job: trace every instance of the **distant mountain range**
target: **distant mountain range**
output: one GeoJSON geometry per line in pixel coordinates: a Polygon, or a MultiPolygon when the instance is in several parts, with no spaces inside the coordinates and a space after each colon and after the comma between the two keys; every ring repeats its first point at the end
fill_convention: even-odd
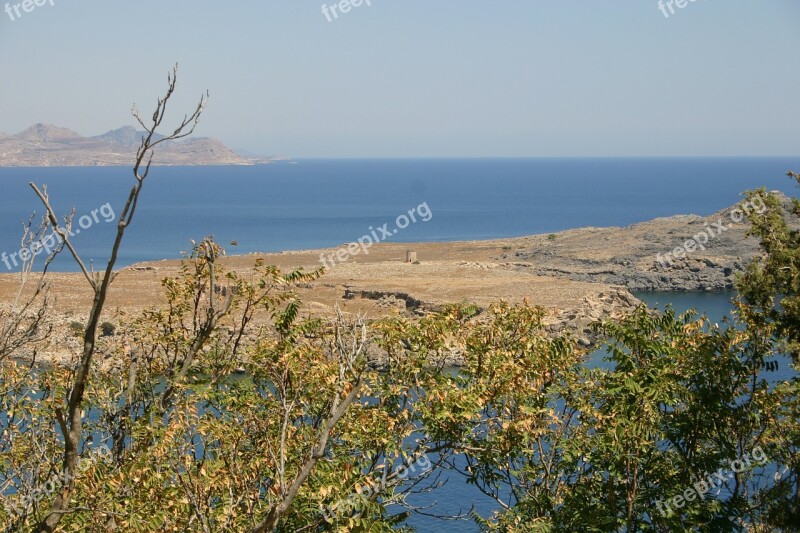
{"type": "MultiPolygon", "coordinates": [[[[132,164],[144,133],[130,126],[126,126],[95,137],[84,137],[73,131],[48,124],[39,123],[15,135],[0,134],[0,167],[85,166],[126,166],[132,164]]],[[[220,141],[212,138],[188,138],[183,140],[166,142],[155,149],[154,165],[250,165],[271,162],[269,159],[252,158],[236,153],[220,141]]]]}

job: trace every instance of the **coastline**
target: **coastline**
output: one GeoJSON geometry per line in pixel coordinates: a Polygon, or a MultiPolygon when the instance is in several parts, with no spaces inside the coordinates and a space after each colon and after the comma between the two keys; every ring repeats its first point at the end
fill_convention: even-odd
{"type": "MultiPolygon", "coordinates": [[[[485,309],[493,302],[503,300],[516,304],[524,302],[547,309],[546,325],[549,331],[573,330],[580,343],[588,347],[593,342],[587,325],[600,318],[622,316],[640,303],[623,287],[543,276],[515,270],[511,264],[498,263],[493,259],[506,248],[515,245],[522,249],[529,238],[495,240],[407,244],[385,243],[375,245],[367,255],[359,255],[330,269],[317,281],[299,286],[296,291],[303,304],[302,313],[307,316],[333,317],[337,305],[345,314],[366,316],[369,320],[396,315],[419,316],[436,311],[442,304],[471,303],[485,309]],[[417,252],[418,264],[404,262],[407,249],[417,252]]],[[[119,325],[148,309],[157,308],[164,304],[162,279],[179,275],[180,261],[159,261],[136,264],[122,269],[110,290],[107,311],[103,319],[119,325]]],[[[49,273],[54,295],[53,318],[54,334],[48,345],[39,350],[39,360],[54,362],[69,362],[79,351],[81,343],[70,331],[70,323],[83,320],[91,302],[91,294],[81,273],[49,273]]],[[[287,271],[294,268],[315,269],[320,267],[320,254],[334,252],[335,248],[225,257],[225,268],[244,273],[259,259],[287,271]]],[[[0,300],[8,301],[18,282],[18,274],[0,274],[0,300]]],[[[112,337],[104,339],[103,353],[109,358],[120,349],[112,337]]],[[[257,317],[257,321],[266,321],[268,317],[257,317]]]]}
{"type": "MultiPolygon", "coordinates": [[[[733,224],[706,246],[667,266],[658,263],[658,254],[691,237],[701,227],[729,215],[733,207],[706,217],[683,215],[656,219],[626,227],[582,228],[555,233],[503,239],[420,243],[382,243],[330,266],[319,280],[296,287],[306,316],[332,317],[337,306],[345,313],[375,319],[395,315],[420,316],[435,311],[445,304],[470,303],[484,309],[500,299],[513,304],[526,303],[546,309],[545,327],[552,333],[568,331],[586,348],[595,342],[588,325],[596,320],[621,317],[641,303],[632,291],[703,292],[731,290],[734,278],[757,252],[757,243],[746,235],[748,223],[733,224]],[[407,252],[413,252],[416,261],[407,262],[407,252]]],[[[122,269],[110,292],[105,319],[118,326],[145,310],[163,306],[162,279],[179,275],[180,260],[137,263],[122,269]]],[[[40,349],[39,358],[50,361],[70,361],[80,349],[80,341],[70,333],[70,324],[82,319],[90,304],[90,293],[81,274],[52,272],[54,336],[48,346],[40,349]]],[[[244,273],[259,259],[287,271],[294,268],[319,269],[327,257],[350,245],[344,242],[340,247],[225,257],[224,267],[244,273]]],[[[19,281],[18,274],[0,274],[0,301],[9,301],[19,281]]],[[[119,350],[113,338],[105,339],[107,358],[119,350]]]]}

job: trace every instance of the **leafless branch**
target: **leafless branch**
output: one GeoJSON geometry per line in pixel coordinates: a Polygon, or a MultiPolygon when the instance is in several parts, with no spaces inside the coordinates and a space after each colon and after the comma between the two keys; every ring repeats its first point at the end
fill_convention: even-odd
{"type": "MultiPolygon", "coordinates": [[[[169,101],[175,90],[177,77],[177,64],[168,76],[168,87],[165,95],[159,98],[151,123],[144,126],[146,131],[137,153],[133,169],[135,182],[132,187],[118,222],[116,237],[111,249],[111,255],[104,272],[91,275],[63,231],[59,233],[93,289],[94,298],[83,338],[84,348],[67,397],[64,415],[64,448],[62,466],[63,472],[75,472],[79,456],[79,447],[82,437],[84,396],[96,347],[97,330],[107,297],[109,288],[116,275],[114,271],[125,232],[135,216],[137,204],[152,162],[153,150],[160,143],[185,137],[193,132],[206,105],[207,94],[203,95],[193,113],[185,118],[172,134],[155,141],[156,131],[162,123],[169,101]],[[146,165],[142,173],[142,164],[146,165]]],[[[74,488],[74,480],[70,479],[61,488],[45,518],[34,529],[38,532],[50,532],[54,531],[69,503],[74,488]]],[[[46,194],[32,185],[48,211],[50,222],[56,228],[58,222],[46,194]]],[[[144,124],[134,106],[134,116],[140,124],[144,124]]]]}
{"type": "Polygon", "coordinates": [[[22,236],[20,240],[20,250],[26,251],[20,258],[19,284],[13,300],[7,309],[0,309],[0,362],[18,353],[28,346],[34,345],[46,339],[52,331],[52,326],[45,323],[50,306],[50,288],[47,279],[47,272],[52,261],[62,248],[62,244],[56,244],[55,236],[46,237],[53,240],[53,246],[47,250],[41,245],[50,228],[47,217],[36,225],[34,214],[23,226],[22,236]],[[36,259],[43,251],[47,251],[41,272],[35,272],[36,259]]]}

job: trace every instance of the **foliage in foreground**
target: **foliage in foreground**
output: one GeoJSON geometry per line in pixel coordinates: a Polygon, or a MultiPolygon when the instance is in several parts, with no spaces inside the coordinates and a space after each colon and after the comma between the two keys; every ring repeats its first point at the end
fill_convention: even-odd
{"type": "MultiPolygon", "coordinates": [[[[429,484],[427,477],[447,467],[499,503],[503,510],[493,517],[474,517],[489,531],[670,531],[696,528],[717,531],[793,529],[787,524],[796,471],[787,460],[796,455],[797,416],[796,381],[768,388],[762,364],[770,342],[751,333],[668,312],[657,316],[642,308],[622,322],[601,325],[615,369],[586,367],[584,356],[569,339],[545,337],[539,309],[498,304],[476,319],[459,307],[416,321],[393,319],[375,325],[389,365],[380,371],[370,369],[363,354],[363,325],[300,319],[288,284],[315,274],[285,273],[258,264],[249,279],[214,269],[236,293],[230,314],[208,337],[182,381],[172,385],[197,337],[196,280],[210,274],[202,253],[186,264],[185,277],[164,282],[171,302],[167,309],[142,316],[134,329],[139,346],[119,356],[124,365],[93,375],[85,424],[94,446],[102,442],[111,454],[88,464],[77,478],[73,504],[58,526],[62,531],[251,531],[283,501],[316,452],[320,455],[275,526],[278,531],[324,530],[387,531],[403,522],[412,506],[404,497],[429,484]],[[678,511],[669,500],[756,448],[785,467],[775,479],[766,465],[756,462],[678,511]],[[273,315],[272,326],[258,330],[257,341],[238,351],[234,325],[253,320],[240,313],[259,304],[273,315]],[[391,483],[401,461],[410,464],[425,453],[435,468],[408,478],[419,485],[391,483]],[[465,354],[465,367],[457,374],[434,364],[455,349],[465,354]],[[320,437],[336,408],[355,390],[354,398],[320,447],[320,437]],[[341,501],[367,487],[380,487],[342,505],[341,501]]],[[[69,370],[56,367],[33,372],[16,363],[2,366],[3,407],[2,484],[20,493],[5,499],[0,521],[22,531],[38,521],[50,495],[39,493],[55,470],[59,436],[51,418],[69,380],[69,370]],[[23,501],[43,498],[15,516],[7,510],[23,501]]],[[[436,491],[415,497],[414,502],[436,500],[436,491]]]]}
{"type": "MultiPolygon", "coordinates": [[[[625,319],[595,325],[608,353],[605,365],[593,365],[571,339],[547,334],[542,309],[498,303],[484,311],[457,305],[417,320],[394,318],[368,325],[357,319],[305,319],[292,286],[317,280],[323,272],[285,272],[257,261],[248,273],[224,270],[223,251],[211,238],[196,243],[179,276],[163,280],[167,307],[150,310],[114,331],[116,353],[98,353],[97,331],[108,286],[115,278],[113,258],[103,275],[82,269],[96,297],[87,324],[83,326],[84,349],[71,366],[30,367],[8,357],[46,336],[47,284],[39,279],[29,300],[0,316],[0,524],[12,531],[389,531],[402,528],[409,514],[436,501],[437,475],[446,470],[495,502],[500,510],[492,516],[470,515],[486,531],[795,531],[800,529],[798,379],[769,384],[770,369],[787,363],[782,353],[797,355],[800,338],[798,233],[785,221],[777,199],[769,197],[765,213],[753,214],[753,234],[762,240],[764,253],[739,281],[738,322],[715,325],[689,314],[653,313],[643,307],[625,319]],[[385,357],[380,371],[370,365],[371,340],[385,357]],[[465,359],[459,373],[443,366],[453,352],[465,359]],[[101,370],[98,354],[114,364],[101,370]]],[[[135,209],[165,105],[174,90],[174,72],[137,159],[136,178],[118,233],[114,257],[135,209]]],[[[69,252],[83,265],[50,206],[46,192],[36,189],[69,252]]],[[[188,136],[204,106],[203,100],[172,136],[188,136]]]]}

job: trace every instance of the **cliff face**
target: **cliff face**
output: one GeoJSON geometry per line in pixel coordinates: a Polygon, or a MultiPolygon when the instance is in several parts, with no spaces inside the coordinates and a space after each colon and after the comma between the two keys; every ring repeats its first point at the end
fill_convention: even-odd
{"type": "MultiPolygon", "coordinates": [[[[501,254],[498,259],[509,262],[513,268],[538,274],[583,281],[620,285],[634,291],[710,291],[732,289],[735,277],[759,251],[758,240],[745,236],[750,226],[742,215],[744,207],[740,204],[708,216],[684,215],[656,219],[627,227],[585,228],[527,238],[524,246],[513,253],[501,254]]],[[[786,218],[793,227],[800,228],[800,221],[789,212],[790,200],[779,192],[786,218]]],[[[757,204],[748,207],[752,210],[760,209],[757,204]]]]}
{"type": "MultiPolygon", "coordinates": [[[[18,134],[10,136],[0,133],[0,167],[81,166],[126,166],[132,163],[142,138],[142,132],[128,126],[93,137],[84,137],[73,131],[46,124],[37,124],[18,134]]],[[[193,138],[182,141],[169,142],[159,146],[153,162],[157,165],[247,165],[255,163],[235,153],[218,140],[207,138],[193,138]]]]}

